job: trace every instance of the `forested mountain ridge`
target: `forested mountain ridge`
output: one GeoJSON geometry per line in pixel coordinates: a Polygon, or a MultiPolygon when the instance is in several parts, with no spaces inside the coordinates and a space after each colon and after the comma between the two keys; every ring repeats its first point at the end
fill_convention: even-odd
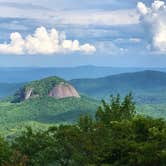
{"type": "MultiPolygon", "coordinates": [[[[152,96],[150,100],[153,100],[154,96],[159,96],[158,100],[162,100],[163,101],[165,100],[164,95],[165,97],[165,94],[161,96],[161,94],[165,93],[166,83],[165,72],[154,71],[148,70],[149,71],[144,71],[131,73],[127,73],[112,75],[105,77],[93,79],[76,79],[69,81],[79,92],[89,96],[96,97],[100,99],[106,96],[108,97],[111,94],[115,94],[120,93],[124,95],[130,91],[132,91],[135,95],[139,97],[141,96],[145,96],[145,98],[152,96]]],[[[26,83],[2,83],[0,87],[0,96],[1,98],[12,95],[16,91],[25,84],[28,84],[26,83]]]]}
{"type": "Polygon", "coordinates": [[[71,83],[76,87],[79,92],[93,97],[101,98],[107,96],[111,94],[115,94],[119,93],[123,95],[129,92],[133,92],[134,94],[135,95],[139,97],[143,96],[148,97],[153,97],[158,95],[160,99],[160,93],[163,93],[162,97],[166,96],[165,95],[166,89],[166,73],[164,72],[152,71],[148,70],[146,71],[131,73],[127,73],[115,75],[110,76],[101,78],[93,79],[81,79],[71,80],[71,83]]]}

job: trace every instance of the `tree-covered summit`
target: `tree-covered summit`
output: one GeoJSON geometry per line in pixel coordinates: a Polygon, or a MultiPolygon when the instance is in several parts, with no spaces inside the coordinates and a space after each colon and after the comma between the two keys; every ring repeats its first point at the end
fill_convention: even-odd
{"type": "Polygon", "coordinates": [[[14,96],[13,102],[19,102],[30,98],[43,97],[48,96],[51,91],[54,87],[59,85],[63,85],[63,87],[65,87],[69,85],[69,83],[63,79],[55,76],[54,77],[50,77],[43,79],[35,81],[33,81],[29,83],[28,83],[17,91],[14,96]]]}
{"type": "Polygon", "coordinates": [[[52,88],[56,85],[60,84],[61,83],[66,83],[68,82],[63,79],[59,77],[53,76],[55,77],[50,77],[35,81],[33,81],[27,84],[27,86],[26,84],[24,88],[27,90],[32,88],[33,89],[35,94],[37,94],[41,96],[43,96],[47,95],[52,88]]]}

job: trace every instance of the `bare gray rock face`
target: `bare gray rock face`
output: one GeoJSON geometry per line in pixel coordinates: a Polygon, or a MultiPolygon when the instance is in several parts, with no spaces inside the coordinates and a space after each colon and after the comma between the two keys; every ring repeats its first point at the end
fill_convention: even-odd
{"type": "Polygon", "coordinates": [[[73,97],[80,98],[80,96],[74,87],[68,83],[64,83],[62,82],[61,84],[57,85],[50,91],[49,96],[52,97],[59,99],[70,97],[73,97]]]}
{"type": "MultiPolygon", "coordinates": [[[[76,89],[73,86],[68,83],[61,82],[60,84],[55,85],[51,91],[47,94],[48,96],[53,97],[57,99],[59,99],[71,97],[80,98],[80,96],[76,89]]],[[[33,88],[29,88],[29,89],[24,90],[22,98],[22,100],[27,100],[31,98],[35,98],[40,96],[38,94],[34,94],[34,90],[33,88]]]]}
{"type": "Polygon", "coordinates": [[[29,99],[32,95],[33,89],[31,88],[28,90],[27,91],[25,94],[25,100],[29,99]]]}

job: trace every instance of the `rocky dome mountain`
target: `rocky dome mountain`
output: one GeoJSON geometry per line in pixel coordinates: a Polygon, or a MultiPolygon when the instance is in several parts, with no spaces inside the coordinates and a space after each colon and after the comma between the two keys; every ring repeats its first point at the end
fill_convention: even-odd
{"type": "Polygon", "coordinates": [[[69,83],[66,81],[58,77],[49,77],[41,80],[33,81],[27,84],[23,87],[18,90],[15,94],[14,97],[13,102],[20,102],[28,99],[31,98],[43,97],[48,96],[58,99],[66,98],[71,97],[79,98],[80,96],[76,89],[69,83]]]}

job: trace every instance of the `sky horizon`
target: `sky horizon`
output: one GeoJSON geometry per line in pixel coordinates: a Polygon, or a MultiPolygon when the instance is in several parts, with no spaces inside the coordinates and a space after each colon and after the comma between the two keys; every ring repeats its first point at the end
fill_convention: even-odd
{"type": "Polygon", "coordinates": [[[119,0],[118,2],[115,0],[92,0],[94,1],[83,0],[81,4],[76,0],[53,0],[55,1],[47,0],[5,0],[0,0],[0,67],[60,67],[77,66],[90,65],[101,66],[124,67],[166,67],[166,20],[165,16],[166,12],[166,4],[164,0],[119,0]]]}

